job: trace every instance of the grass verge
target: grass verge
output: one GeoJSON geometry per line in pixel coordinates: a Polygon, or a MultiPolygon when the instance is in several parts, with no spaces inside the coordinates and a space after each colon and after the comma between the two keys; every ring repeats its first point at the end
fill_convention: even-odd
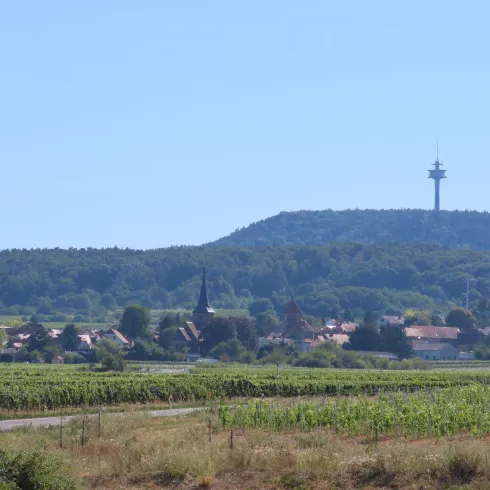
{"type": "Polygon", "coordinates": [[[174,488],[183,490],[209,488],[219,490],[286,489],[313,490],[329,488],[343,489],[364,488],[435,489],[476,489],[490,487],[490,447],[487,440],[465,437],[409,441],[394,439],[375,444],[361,440],[338,436],[326,430],[273,432],[254,430],[235,430],[231,440],[231,431],[221,432],[208,425],[208,414],[201,413],[188,417],[154,419],[137,412],[119,417],[104,416],[100,434],[96,420],[87,420],[84,428],[80,419],[64,427],[61,448],[59,429],[22,429],[0,434],[0,446],[15,451],[37,450],[57,455],[83,483],[84,487],[101,490],[174,488]]]}

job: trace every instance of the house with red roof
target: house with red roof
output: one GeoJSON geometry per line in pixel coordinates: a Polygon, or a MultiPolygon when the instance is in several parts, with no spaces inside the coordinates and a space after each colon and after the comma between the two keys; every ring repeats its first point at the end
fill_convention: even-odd
{"type": "Polygon", "coordinates": [[[423,341],[433,343],[439,343],[443,342],[456,343],[458,340],[458,334],[460,334],[460,329],[453,327],[423,326],[413,326],[405,328],[406,335],[412,342],[423,341]]]}
{"type": "Polygon", "coordinates": [[[123,348],[127,348],[131,347],[131,342],[118,330],[113,328],[109,330],[104,334],[102,338],[111,340],[112,341],[116,343],[121,347],[123,348]]]}

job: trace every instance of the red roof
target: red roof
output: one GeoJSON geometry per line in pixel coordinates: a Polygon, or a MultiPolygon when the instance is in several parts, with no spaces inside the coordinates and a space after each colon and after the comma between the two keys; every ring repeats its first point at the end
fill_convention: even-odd
{"type": "Polygon", "coordinates": [[[200,338],[199,337],[199,333],[194,324],[192,323],[194,322],[186,322],[187,326],[189,330],[196,339],[200,338]]]}
{"type": "Polygon", "coordinates": [[[191,339],[188,334],[185,330],[185,328],[181,327],[178,330],[184,338],[187,341],[191,341],[191,339]]]}
{"type": "Polygon", "coordinates": [[[287,329],[281,334],[281,338],[287,338],[291,335],[298,331],[305,330],[313,333],[317,333],[318,329],[312,326],[307,322],[305,320],[301,320],[301,322],[299,326],[295,325],[292,326],[287,329]]]}
{"type": "Polygon", "coordinates": [[[120,333],[117,329],[111,329],[106,333],[111,334],[115,335],[121,342],[125,344],[129,344],[130,343],[125,336],[120,333]]]}
{"type": "Polygon", "coordinates": [[[301,311],[294,299],[291,299],[285,306],[285,314],[301,315],[301,311]]]}
{"type": "Polygon", "coordinates": [[[447,327],[425,326],[414,326],[405,328],[406,336],[412,339],[417,338],[446,339],[457,340],[458,336],[459,329],[455,327],[447,327]]]}

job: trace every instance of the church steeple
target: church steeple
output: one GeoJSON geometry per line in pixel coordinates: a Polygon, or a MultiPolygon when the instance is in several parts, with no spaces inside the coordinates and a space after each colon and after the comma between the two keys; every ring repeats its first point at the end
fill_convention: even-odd
{"type": "Polygon", "coordinates": [[[211,321],[215,314],[215,312],[211,306],[209,301],[207,289],[206,277],[206,273],[205,268],[203,268],[202,279],[200,293],[198,303],[194,310],[192,319],[194,324],[198,330],[202,331],[211,321]]]}
{"type": "Polygon", "coordinates": [[[208,296],[206,278],[206,273],[205,268],[203,268],[202,279],[200,293],[197,307],[195,308],[194,313],[207,313],[214,312],[210,305],[208,296]]]}

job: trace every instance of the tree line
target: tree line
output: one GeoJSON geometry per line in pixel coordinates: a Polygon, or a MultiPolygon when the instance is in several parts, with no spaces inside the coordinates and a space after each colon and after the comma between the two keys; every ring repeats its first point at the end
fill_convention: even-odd
{"type": "MultiPolygon", "coordinates": [[[[215,308],[233,309],[255,307],[257,299],[270,305],[270,309],[280,314],[284,304],[292,293],[298,299],[304,312],[319,317],[350,308],[355,317],[363,317],[366,311],[381,311],[397,314],[410,307],[444,313],[454,306],[464,304],[467,285],[467,280],[471,280],[469,301],[473,304],[490,297],[490,252],[423,244],[385,244],[335,243],[315,246],[295,245],[257,248],[175,247],[157,250],[99,249],[4,250],[0,252],[0,314],[45,315],[71,314],[80,316],[79,321],[95,320],[128,304],[137,303],[153,309],[194,308],[198,298],[202,266],[206,264],[210,300],[215,308]]],[[[50,321],[65,321],[55,317],[50,321]]]]}
{"type": "Polygon", "coordinates": [[[428,210],[416,209],[363,210],[354,209],[339,211],[332,210],[284,212],[235,231],[235,232],[208,245],[215,246],[244,246],[257,247],[292,244],[301,244],[312,245],[335,242],[384,243],[394,242],[407,243],[431,243],[454,247],[468,247],[473,249],[490,250],[490,214],[486,212],[468,211],[441,211],[437,213],[428,210]]]}

